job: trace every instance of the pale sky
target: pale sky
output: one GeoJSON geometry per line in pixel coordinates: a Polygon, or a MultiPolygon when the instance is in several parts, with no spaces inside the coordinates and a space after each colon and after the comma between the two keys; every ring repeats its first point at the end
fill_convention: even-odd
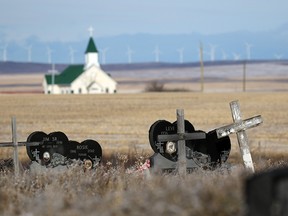
{"type": "Polygon", "coordinates": [[[176,0],[178,1],[169,0],[69,0],[0,0],[0,40],[2,35],[6,41],[24,39],[30,36],[37,36],[40,40],[47,41],[61,40],[62,41],[75,41],[87,38],[89,25],[94,27],[94,37],[111,36],[122,34],[150,33],[155,34],[181,34],[185,33],[189,34],[195,32],[205,34],[210,34],[225,33],[235,31],[249,31],[253,32],[274,30],[288,23],[288,0],[197,0],[176,0]]]}

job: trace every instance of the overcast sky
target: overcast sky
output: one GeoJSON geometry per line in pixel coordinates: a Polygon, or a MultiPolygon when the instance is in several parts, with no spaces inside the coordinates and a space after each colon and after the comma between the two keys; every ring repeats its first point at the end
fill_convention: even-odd
{"type": "Polygon", "coordinates": [[[122,34],[150,33],[155,34],[165,34],[169,33],[174,34],[199,32],[197,33],[210,34],[221,33],[244,30],[253,32],[258,31],[268,31],[281,27],[281,25],[288,23],[288,0],[197,0],[96,0],[0,0],[0,34],[5,34],[5,40],[9,41],[14,39],[19,40],[33,35],[44,41],[51,41],[55,40],[68,41],[76,41],[87,37],[89,33],[87,29],[91,25],[95,29],[93,37],[112,36],[122,34]]]}

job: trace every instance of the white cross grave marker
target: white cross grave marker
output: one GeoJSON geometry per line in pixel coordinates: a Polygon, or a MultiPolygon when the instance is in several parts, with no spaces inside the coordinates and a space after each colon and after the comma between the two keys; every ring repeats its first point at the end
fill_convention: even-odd
{"type": "Polygon", "coordinates": [[[247,129],[257,126],[263,122],[261,115],[256,116],[248,119],[242,120],[241,116],[240,107],[238,101],[233,101],[230,103],[230,107],[232,114],[232,116],[234,123],[226,126],[221,127],[217,129],[216,130],[218,139],[219,138],[224,137],[230,135],[228,134],[236,133],[240,150],[244,164],[245,168],[250,171],[254,173],[254,167],[251,155],[249,148],[248,139],[246,132],[247,129]]]}

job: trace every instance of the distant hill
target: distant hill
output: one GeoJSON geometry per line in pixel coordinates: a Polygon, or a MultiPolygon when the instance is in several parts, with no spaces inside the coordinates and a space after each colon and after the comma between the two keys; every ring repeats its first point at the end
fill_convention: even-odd
{"type": "MultiPolygon", "coordinates": [[[[162,62],[176,63],[183,62],[187,63],[192,62],[197,62],[199,58],[199,41],[203,46],[203,57],[205,61],[214,60],[235,60],[254,59],[258,60],[265,59],[288,59],[288,49],[287,24],[276,29],[268,31],[254,32],[241,31],[224,33],[220,34],[206,35],[195,32],[188,34],[147,34],[143,33],[133,34],[126,34],[102,37],[95,37],[95,42],[99,52],[99,62],[105,64],[120,64],[130,62],[137,63],[156,62],[156,57],[155,49],[158,48],[160,52],[158,58],[162,62]],[[128,47],[132,52],[130,57],[127,53],[128,47]],[[250,47],[248,56],[247,48],[248,43],[250,47]]],[[[49,60],[58,64],[68,64],[71,62],[80,63],[84,62],[84,54],[88,42],[88,38],[77,41],[44,41],[32,35],[30,37],[17,40],[18,41],[9,41],[6,52],[6,61],[24,62],[28,61],[27,47],[32,46],[31,56],[32,62],[49,62],[47,50],[48,45],[53,52],[49,60]],[[72,58],[70,47],[75,51],[72,58]]],[[[3,32],[0,27],[0,48],[5,40],[3,32]]],[[[1,54],[0,61],[4,59],[1,54]]]]}
{"type": "MultiPolygon", "coordinates": [[[[49,72],[47,71],[52,69],[52,68],[51,64],[35,63],[29,63],[17,62],[13,62],[7,61],[9,62],[2,62],[4,61],[0,62],[0,74],[9,74],[13,73],[18,74],[34,73],[38,73],[43,74],[49,72]]],[[[55,67],[56,69],[61,71],[68,66],[65,64],[57,64],[55,67]]]]}
{"type": "MultiPolygon", "coordinates": [[[[199,67],[199,62],[189,63],[161,63],[163,62],[155,63],[151,63],[144,63],[122,64],[111,64],[101,65],[101,68],[105,71],[109,72],[110,71],[122,71],[154,69],[176,68],[199,67]]],[[[44,63],[32,63],[16,62],[8,61],[6,62],[0,61],[0,74],[32,74],[30,73],[37,74],[43,74],[48,73],[48,71],[52,69],[52,65],[44,63]]],[[[243,61],[216,61],[212,62],[208,61],[204,63],[205,67],[225,65],[236,65],[243,64],[243,61]]],[[[256,60],[252,61],[245,61],[249,64],[255,64],[268,62],[273,63],[288,65],[288,60],[256,60]]],[[[63,71],[69,64],[55,64],[55,69],[59,72],[63,71]]]]}

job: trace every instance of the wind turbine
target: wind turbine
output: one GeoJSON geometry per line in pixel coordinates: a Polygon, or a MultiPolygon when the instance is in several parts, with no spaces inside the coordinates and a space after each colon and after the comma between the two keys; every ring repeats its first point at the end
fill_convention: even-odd
{"type": "Polygon", "coordinates": [[[106,48],[102,49],[100,49],[101,55],[102,64],[106,64],[106,54],[109,49],[107,46],[106,48]]]}
{"type": "Polygon", "coordinates": [[[6,62],[7,60],[7,49],[8,45],[6,45],[8,44],[4,45],[2,49],[3,49],[3,62],[6,62]]]}
{"type": "Polygon", "coordinates": [[[213,62],[215,59],[215,54],[217,45],[209,44],[210,48],[210,52],[206,54],[210,55],[210,60],[213,62]]]}
{"type": "Polygon", "coordinates": [[[128,55],[128,63],[131,64],[132,62],[132,55],[134,52],[128,45],[127,50],[126,54],[128,55]]]}
{"type": "Polygon", "coordinates": [[[28,59],[27,57],[29,63],[30,62],[32,61],[32,45],[29,46],[24,49],[27,49],[27,55],[28,59]]]}
{"type": "Polygon", "coordinates": [[[182,49],[178,49],[177,51],[179,54],[179,61],[182,65],[184,57],[183,55],[184,53],[184,48],[180,48],[182,49]]]}
{"type": "Polygon", "coordinates": [[[70,46],[69,48],[69,52],[70,60],[71,64],[74,64],[74,53],[77,51],[75,50],[70,46]]]}
{"type": "Polygon", "coordinates": [[[154,50],[153,52],[155,55],[155,62],[159,62],[160,58],[161,51],[160,50],[158,46],[159,45],[157,45],[154,50]]]}
{"type": "Polygon", "coordinates": [[[247,60],[250,60],[251,58],[251,47],[253,47],[253,45],[248,43],[245,43],[246,50],[247,60]]]}
{"type": "Polygon", "coordinates": [[[236,61],[240,60],[241,56],[240,54],[234,53],[233,54],[234,60],[236,61]]]}
{"type": "Polygon", "coordinates": [[[274,56],[277,60],[281,60],[283,57],[283,55],[281,54],[274,54],[274,56]]]}
{"type": "Polygon", "coordinates": [[[52,61],[52,55],[53,49],[52,51],[48,45],[47,47],[47,53],[48,59],[48,63],[51,63],[52,61]]]}
{"type": "Polygon", "coordinates": [[[223,61],[227,60],[227,56],[226,52],[222,49],[222,60],[225,60],[223,61]]]}

